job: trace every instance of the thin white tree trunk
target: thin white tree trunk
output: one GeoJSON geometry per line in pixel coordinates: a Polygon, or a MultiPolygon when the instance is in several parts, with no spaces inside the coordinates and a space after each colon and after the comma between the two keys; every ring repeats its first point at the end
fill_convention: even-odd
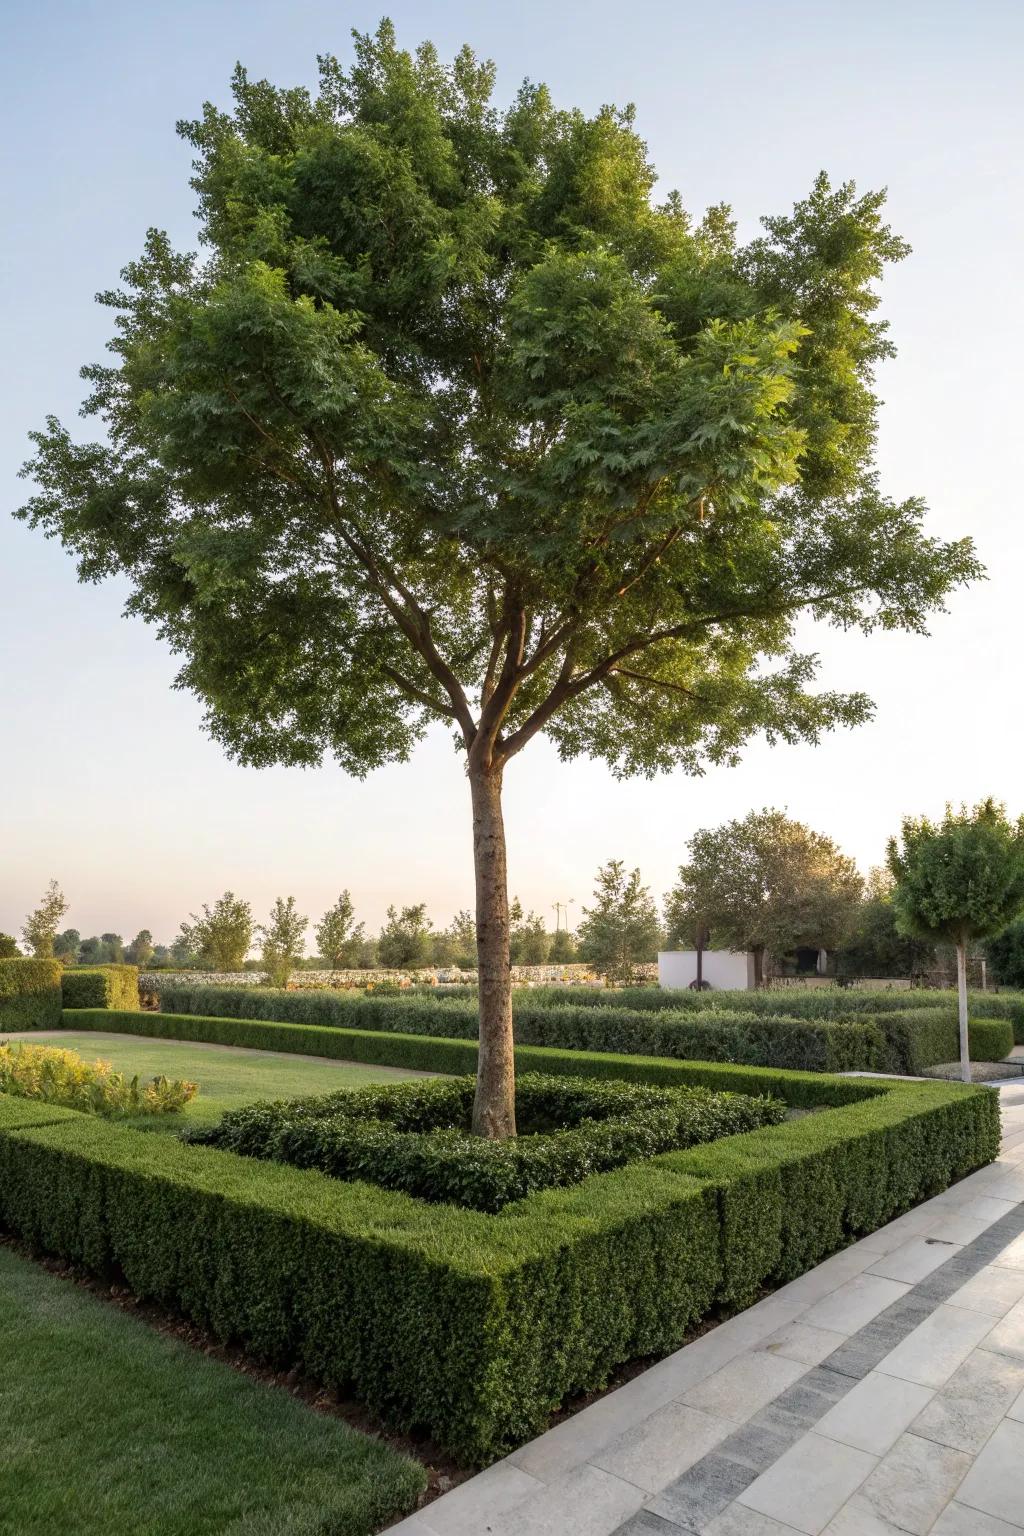
{"type": "Polygon", "coordinates": [[[961,1075],[965,1082],[971,1082],[967,988],[966,947],[964,941],[956,945],[958,983],[958,999],[961,1075]]]}

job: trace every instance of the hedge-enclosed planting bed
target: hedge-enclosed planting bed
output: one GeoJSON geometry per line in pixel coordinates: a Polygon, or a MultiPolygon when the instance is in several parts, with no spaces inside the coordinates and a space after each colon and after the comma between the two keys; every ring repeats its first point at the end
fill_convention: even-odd
{"type": "Polygon", "coordinates": [[[61,965],[55,960],[18,957],[0,959],[0,1034],[35,1029],[52,1029],[60,1027],[62,1003],[61,992],[61,965]]]}
{"type": "Polygon", "coordinates": [[[73,967],[64,970],[62,978],[63,1006],[68,1009],[85,1008],[101,1008],[117,1010],[139,1010],[138,966],[123,964],[92,967],[73,967]]]}
{"type": "MultiPolygon", "coordinates": [[[[620,1362],[675,1348],[694,1324],[717,1304],[740,1305],[991,1159],[998,1147],[998,1097],[987,1088],[855,1079],[521,1047],[518,1061],[569,1074],[771,1092],[818,1113],[639,1163],[518,1201],[493,1216],[133,1131],[68,1112],[0,1097],[0,1223],[41,1248],[103,1271],[119,1269],[136,1293],[176,1307],[220,1338],[237,1340],[269,1361],[297,1363],[330,1386],[352,1393],[396,1426],[425,1429],[467,1463],[486,1461],[541,1430],[553,1408],[572,1393],[600,1387],[620,1362]]],[[[354,1059],[395,1061],[395,1052],[420,1053],[416,1064],[443,1070],[459,1053],[467,1071],[476,1052],[471,1042],[193,1018],[194,1039],[234,1030],[239,1044],[332,1038],[354,1059]]],[[[123,1013],[117,1025],[155,1034],[186,1021],[123,1013]]],[[[109,1015],[71,1015],[74,1028],[109,1026],[109,1015]]]]}
{"type": "MultiPolygon", "coordinates": [[[[565,988],[518,992],[514,1001],[514,1033],[519,1044],[779,1067],[794,1070],[838,1072],[859,1070],[918,1074],[927,1067],[960,1057],[956,1011],[948,1004],[921,1006],[926,993],[880,995],[909,997],[917,1003],[867,1016],[858,1012],[794,1018],[752,1008],[760,994],[703,994],[731,1000],[726,1006],[640,1007],[615,1004],[616,997],[635,1001],[653,991],[656,998],[698,997],[696,993],[668,993],[639,988],[613,994],[565,988]],[[736,998],[746,998],[751,1007],[745,1012],[731,1005],[736,998]],[[580,1001],[581,996],[605,999],[601,1004],[580,1001]]],[[[176,982],[161,990],[161,1011],[316,1025],[475,1039],[479,1025],[475,999],[425,995],[377,997],[354,993],[214,986],[176,982]]],[[[977,1017],[971,1026],[971,1055],[974,1060],[1001,1061],[1014,1045],[1011,1028],[997,1017],[977,1017]]]]}
{"type": "Polygon", "coordinates": [[[314,1168],[335,1178],[364,1180],[422,1198],[493,1213],[541,1189],[571,1186],[587,1177],[668,1152],[784,1121],[786,1106],[776,1099],[713,1091],[703,1086],[668,1087],[525,1073],[516,1079],[516,1136],[500,1142],[469,1134],[476,1080],[468,1076],[336,1092],[325,1096],[249,1104],[226,1113],[215,1127],[184,1133],[187,1141],[303,1168],[314,1168]]]}

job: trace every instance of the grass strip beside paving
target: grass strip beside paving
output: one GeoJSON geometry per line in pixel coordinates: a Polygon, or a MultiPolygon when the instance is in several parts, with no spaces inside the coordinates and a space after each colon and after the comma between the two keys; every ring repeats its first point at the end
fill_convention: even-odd
{"type": "Polygon", "coordinates": [[[74,1531],[77,1536],[344,1536],[365,1536],[412,1508],[427,1479],[421,1465],[333,1418],[315,1413],[279,1388],[258,1383],[178,1342],[0,1246],[0,1292],[4,1299],[0,1344],[0,1457],[4,1487],[0,1531],[32,1536],[74,1531]]]}

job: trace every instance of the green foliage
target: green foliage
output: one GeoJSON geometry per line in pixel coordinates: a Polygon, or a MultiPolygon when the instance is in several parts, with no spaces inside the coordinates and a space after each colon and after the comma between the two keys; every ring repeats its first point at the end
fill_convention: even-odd
{"type": "Polygon", "coordinates": [[[710,929],[714,943],[740,951],[752,951],[760,960],[766,950],[776,956],[803,944],[835,949],[849,928],[864,885],[853,861],[841,854],[832,841],[777,811],[766,809],[715,829],[700,830],[688,843],[690,860],[679,869],[679,880],[666,903],[666,921],[673,938],[688,937],[688,948],[699,925],[710,929]]]}
{"type": "Polygon", "coordinates": [[[227,972],[241,970],[252,941],[253,923],[250,904],[234,896],[234,892],[228,891],[212,905],[204,904],[201,917],[191,913],[191,923],[183,923],[172,953],[176,951],[187,962],[217,971],[227,972]]]}
{"type": "MultiPolygon", "coordinates": [[[[947,995],[923,992],[892,994],[866,993],[860,1006],[835,1006],[831,994],[704,994],[704,1005],[691,1004],[692,995],[637,988],[603,994],[555,987],[518,991],[513,1002],[514,1037],[519,1045],[721,1062],[819,1072],[876,1071],[916,1074],[926,1067],[954,1060],[958,1053],[955,1010],[947,995]],[[765,995],[776,1002],[774,1007],[752,1005],[765,995]]],[[[360,1029],[476,1040],[477,1018],[472,998],[450,999],[377,989],[367,994],[215,987],[172,981],[161,986],[161,1011],[299,1023],[349,1030],[360,1029]]],[[[1013,1042],[1004,1032],[987,1031],[980,1023],[970,1031],[973,1060],[1003,1060],[1013,1042]]],[[[849,999],[849,993],[836,992],[836,999],[849,999]]]]}
{"type": "Polygon", "coordinates": [[[627,874],[622,860],[611,860],[597,871],[593,907],[583,909],[583,918],[577,929],[577,943],[581,958],[612,980],[627,984],[633,977],[636,965],[651,962],[656,958],[661,934],[657,911],[648,887],[642,885],[639,868],[627,874]]]}
{"type": "Polygon", "coordinates": [[[384,968],[405,969],[423,968],[430,965],[432,953],[432,925],[426,914],[426,903],[404,907],[399,912],[393,905],[387,908],[387,920],[381,931],[377,946],[378,963],[384,968]]]}
{"type": "Polygon", "coordinates": [[[130,571],[133,611],[156,623],[185,661],[180,679],[208,704],[210,729],[246,761],[314,762],[327,750],[355,773],[408,754],[429,717],[455,724],[466,747],[481,736],[499,766],[543,728],[566,757],[586,752],[631,772],[733,757],[752,730],[795,739],[866,716],[865,699],[808,692],[814,661],[794,651],[793,616],[801,606],[834,623],[919,629],[950,587],[978,573],[971,547],[925,537],[920,502],[887,502],[873,481],[874,366],[890,349],[874,285],[907,248],[881,221],[882,196],[817,179],[809,196],[743,249],[723,209],[693,224],[676,196],[651,204],[656,175],[629,112],[556,110],[545,87],[526,85],[504,111],[492,106],[493,70],[465,51],[446,69],[429,46],[410,56],[388,26],[357,40],[351,69],[325,57],[317,96],[235,76],[233,113],[210,108],[181,130],[193,147],[206,265],[176,253],[157,231],[105,302],[118,313],[113,365],[91,367],[89,404],[108,441],[79,448],[55,420],[40,434],[31,471],[40,489],[21,514],[66,541],[87,577],[130,571]],[[468,700],[490,702],[478,720],[468,700]]]}
{"type": "Polygon", "coordinates": [[[354,906],[348,889],[342,891],[337,901],[323,916],[314,931],[319,955],[329,969],[356,968],[360,964],[361,952],[365,942],[365,924],[354,924],[354,906]]]}
{"type": "Polygon", "coordinates": [[[20,952],[17,943],[13,936],[0,932],[0,959],[19,958],[20,952]]]}
{"type": "Polygon", "coordinates": [[[61,980],[63,1008],[102,1008],[120,1010],[137,1010],[139,1002],[138,968],[134,965],[124,964],[92,967],[79,966],[63,972],[61,980]]]}
{"type": "Polygon", "coordinates": [[[109,1063],[99,1060],[87,1064],[73,1051],[47,1046],[0,1043],[0,1092],[22,1098],[33,1099],[111,1118],[123,1118],[177,1113],[196,1095],[196,1083],[159,1076],[142,1085],[137,1075],[129,1079],[124,1073],[114,1072],[109,1063]]]}
{"type": "Polygon", "coordinates": [[[261,961],[269,986],[285,987],[303,953],[305,933],[309,919],[298,913],[295,898],[290,896],[285,900],[279,897],[275,900],[267,924],[256,929],[261,940],[261,961]]]}
{"type": "Polygon", "coordinates": [[[510,904],[510,964],[524,966],[545,964],[549,957],[550,941],[543,918],[533,911],[525,912],[516,897],[510,904]]]}
{"type": "MultiPolygon", "coordinates": [[[[0,1098],[0,1222],[39,1248],[102,1272],[116,1264],[135,1293],[176,1308],[221,1338],[236,1341],[278,1365],[297,1364],[328,1385],[346,1390],[399,1428],[420,1427],[466,1462],[490,1459],[543,1429],[552,1408],[571,1394],[603,1385],[617,1363],[670,1349],[716,1304],[740,1305],[994,1157],[998,1144],[998,1101],[989,1090],[940,1084],[889,1084],[818,1077],[808,1080],[824,1104],[835,1094],[845,1107],[656,1158],[516,1202],[494,1216],[411,1199],[403,1194],[150,1136],[53,1109],[0,1098]]],[[[634,1080],[659,1079],[672,1064],[633,1060],[634,1080]]],[[[736,1069],[708,1067],[712,1088],[732,1085],[736,1069]]]]}
{"type": "Polygon", "coordinates": [[[422,1198],[493,1212],[540,1189],[573,1185],[587,1177],[672,1149],[712,1140],[783,1120],[787,1111],[780,1101],[712,1091],[702,1087],[672,1089],[526,1074],[516,1086],[517,1137],[498,1142],[469,1134],[475,1082],[471,1077],[339,1092],[318,1098],[253,1104],[230,1112],[213,1129],[185,1132],[188,1141],[323,1172],[338,1179],[363,1179],[422,1198]]]}
{"type": "Polygon", "coordinates": [[[61,1019],[61,1000],[62,968],[58,961],[51,959],[13,957],[0,959],[0,1034],[25,1030],[59,1028],[61,1019]]]}
{"type": "Polygon", "coordinates": [[[51,879],[38,908],[27,917],[22,932],[25,942],[36,958],[46,959],[54,957],[54,945],[60,920],[67,911],[69,904],[56,881],[51,879]]]}
{"type": "Polygon", "coordinates": [[[558,929],[550,938],[550,946],[547,959],[550,964],[570,964],[577,960],[578,956],[577,945],[572,934],[567,929],[558,929]]]}
{"type": "Polygon", "coordinates": [[[840,978],[893,977],[912,977],[934,966],[935,953],[934,944],[900,933],[897,921],[897,911],[892,899],[894,882],[887,870],[874,869],[870,872],[864,899],[856,910],[848,935],[840,945],[836,958],[836,973],[840,978]]]}
{"type": "Polygon", "coordinates": [[[993,979],[997,984],[1018,989],[1024,987],[1024,919],[1017,919],[988,940],[986,950],[993,979]]]}
{"type": "Polygon", "coordinates": [[[888,865],[896,881],[893,899],[902,931],[930,939],[960,945],[997,933],[1024,908],[1024,816],[1012,824],[1006,817],[1005,808],[988,799],[972,810],[947,807],[942,821],[936,825],[926,818],[904,820],[900,839],[889,840],[888,865]]]}
{"type": "Polygon", "coordinates": [[[69,963],[77,961],[82,941],[79,930],[71,928],[58,933],[54,941],[54,957],[62,959],[69,963]]]}
{"type": "Polygon", "coordinates": [[[147,928],[139,931],[135,937],[126,948],[124,957],[126,962],[138,968],[144,967],[150,963],[153,958],[155,951],[152,934],[147,928]]]}

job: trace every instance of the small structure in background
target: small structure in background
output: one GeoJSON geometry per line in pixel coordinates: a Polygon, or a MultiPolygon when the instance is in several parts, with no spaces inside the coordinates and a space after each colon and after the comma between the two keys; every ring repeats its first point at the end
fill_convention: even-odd
{"type": "MultiPolygon", "coordinates": [[[[703,986],[714,990],[754,990],[756,986],[756,973],[755,958],[753,953],[704,949],[702,956],[702,970],[703,986]]],[[[661,987],[667,989],[684,989],[696,986],[698,959],[697,949],[658,952],[658,980],[661,987]]]]}

